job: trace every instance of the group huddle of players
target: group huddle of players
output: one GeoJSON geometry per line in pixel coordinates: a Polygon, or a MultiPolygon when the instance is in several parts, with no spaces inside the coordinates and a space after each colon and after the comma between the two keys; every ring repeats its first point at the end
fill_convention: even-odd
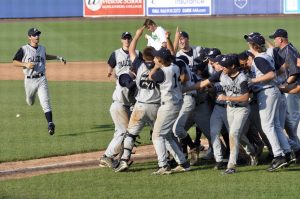
{"type": "Polygon", "coordinates": [[[108,61],[108,77],[115,76],[116,82],[110,113],[115,125],[115,133],[104,154],[100,159],[100,167],[112,167],[115,172],[125,171],[130,167],[132,150],[142,129],[146,125],[150,125],[153,145],[157,156],[159,169],[152,174],[159,175],[189,171],[191,165],[201,164],[199,154],[203,147],[200,143],[201,133],[208,139],[209,147],[205,158],[217,161],[213,169],[225,169],[224,174],[231,174],[236,173],[236,167],[241,146],[249,157],[249,163],[253,166],[257,165],[265,145],[272,160],[267,170],[274,171],[278,169],[300,161],[299,120],[300,77],[299,54],[295,47],[289,42],[287,30],[277,29],[269,38],[274,40],[274,44],[268,41],[259,32],[253,32],[242,37],[248,47],[245,51],[237,54],[222,54],[220,49],[197,46],[190,46],[188,32],[176,30],[174,41],[171,41],[170,33],[150,19],[146,19],[142,27],[137,30],[133,38],[130,32],[124,32],[121,36],[122,47],[113,52],[108,61]],[[136,48],[138,41],[143,36],[144,29],[148,29],[152,35],[144,35],[148,42],[147,46],[141,53],[136,48]],[[187,131],[196,124],[196,138],[193,140],[187,131]]]}

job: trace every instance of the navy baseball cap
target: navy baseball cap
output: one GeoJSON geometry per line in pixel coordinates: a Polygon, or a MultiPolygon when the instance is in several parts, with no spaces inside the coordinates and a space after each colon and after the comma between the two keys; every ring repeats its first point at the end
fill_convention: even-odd
{"type": "Polygon", "coordinates": [[[216,57],[208,59],[215,63],[219,63],[224,57],[226,55],[224,55],[220,54],[222,55],[217,55],[216,57]]]}
{"type": "Polygon", "coordinates": [[[244,35],[244,39],[246,40],[250,37],[257,36],[258,35],[262,35],[260,33],[256,32],[252,32],[246,35],[244,35]]]}
{"type": "Polygon", "coordinates": [[[41,34],[41,30],[40,32],[37,28],[30,28],[28,31],[28,36],[37,35],[37,34],[41,34]]]}
{"type": "Polygon", "coordinates": [[[210,58],[208,59],[216,57],[217,55],[221,55],[221,51],[217,48],[211,48],[207,54],[207,58],[210,58]]]}
{"type": "Polygon", "coordinates": [[[255,35],[251,37],[250,36],[246,38],[247,43],[248,42],[252,42],[258,44],[259,46],[263,46],[265,44],[265,40],[263,36],[261,35],[255,35]]]}
{"type": "Polygon", "coordinates": [[[222,59],[218,62],[218,64],[226,68],[228,68],[232,66],[233,65],[238,65],[238,55],[234,54],[226,54],[228,55],[224,55],[222,59]]]}
{"type": "Polygon", "coordinates": [[[273,34],[268,37],[272,39],[273,39],[277,37],[279,37],[288,38],[288,34],[286,30],[282,29],[277,29],[273,34]]]}
{"type": "Polygon", "coordinates": [[[253,53],[249,50],[245,51],[245,52],[248,56],[249,57],[250,56],[254,58],[255,57],[253,53]]]}
{"type": "Polygon", "coordinates": [[[157,51],[155,49],[153,52],[153,56],[162,58],[164,60],[170,60],[172,57],[171,52],[166,48],[162,47],[161,49],[157,51]]]}
{"type": "Polygon", "coordinates": [[[189,36],[187,32],[183,31],[181,31],[180,34],[180,36],[185,38],[189,38],[189,36]]]}
{"type": "Polygon", "coordinates": [[[130,32],[123,32],[121,36],[121,39],[129,38],[130,40],[132,37],[132,36],[130,32]]]}

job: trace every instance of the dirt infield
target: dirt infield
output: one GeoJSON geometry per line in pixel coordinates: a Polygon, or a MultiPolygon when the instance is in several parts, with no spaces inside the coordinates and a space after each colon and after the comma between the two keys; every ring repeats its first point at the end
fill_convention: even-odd
{"type": "MultiPolygon", "coordinates": [[[[84,81],[101,82],[105,82],[114,81],[113,77],[112,79],[107,78],[107,64],[104,62],[70,62],[65,65],[61,63],[57,62],[48,62],[47,65],[46,73],[48,81],[84,81]]],[[[24,80],[24,75],[21,68],[15,67],[10,63],[2,63],[0,66],[0,80],[24,80]]]]}

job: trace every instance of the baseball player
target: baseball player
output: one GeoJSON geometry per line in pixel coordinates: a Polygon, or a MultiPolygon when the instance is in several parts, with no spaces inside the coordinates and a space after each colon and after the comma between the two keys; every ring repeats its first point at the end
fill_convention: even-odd
{"type": "Polygon", "coordinates": [[[153,47],[146,47],[143,51],[143,59],[137,56],[135,49],[138,41],[142,34],[145,27],[142,27],[136,31],[136,34],[133,39],[130,45],[129,50],[130,58],[132,62],[132,66],[135,71],[137,71],[136,76],[136,83],[138,91],[136,97],[136,102],[133,109],[128,126],[126,135],[124,140],[124,144],[123,151],[120,162],[117,168],[115,168],[115,172],[118,172],[126,170],[129,167],[128,162],[130,159],[133,147],[136,139],[142,129],[147,122],[152,129],[156,118],[158,109],[160,105],[160,93],[158,85],[154,82],[149,79],[148,75],[150,71],[154,65],[153,59],[154,59],[153,53],[154,49],[153,47]]]}
{"type": "MultiPolygon", "coordinates": [[[[104,154],[100,159],[99,167],[112,167],[114,162],[114,157],[118,155],[120,152],[124,136],[125,136],[128,125],[130,114],[130,107],[135,103],[134,94],[136,86],[135,82],[133,81],[134,77],[133,73],[130,71],[130,67],[132,66],[129,55],[128,49],[132,39],[131,33],[127,32],[123,32],[121,36],[122,47],[114,51],[111,55],[108,61],[108,77],[111,77],[113,70],[116,78],[116,86],[112,96],[113,102],[110,108],[110,113],[113,121],[115,125],[115,133],[104,154]]],[[[138,55],[139,53],[137,50],[136,52],[138,55]]]]}
{"type": "MultiPolygon", "coordinates": [[[[229,128],[230,150],[230,154],[229,159],[226,170],[223,174],[232,174],[236,172],[236,169],[235,169],[239,151],[239,143],[243,128],[245,123],[248,118],[249,112],[249,104],[248,106],[249,92],[247,78],[245,74],[239,71],[239,64],[237,55],[229,54],[231,55],[225,55],[218,63],[223,67],[223,71],[220,75],[220,83],[225,91],[226,95],[221,94],[217,98],[218,101],[223,100],[227,102],[227,117],[229,128]]],[[[218,80],[210,77],[210,81],[217,82],[218,80]]]]}
{"type": "Polygon", "coordinates": [[[155,56],[154,60],[155,64],[154,68],[150,71],[149,75],[149,79],[159,84],[160,91],[161,95],[161,105],[158,110],[157,118],[154,124],[152,139],[153,143],[158,159],[158,164],[160,168],[152,174],[159,175],[168,174],[173,171],[175,172],[186,171],[190,170],[189,164],[186,160],[184,155],[181,151],[174,138],[172,131],[172,127],[179,113],[182,103],[182,97],[181,86],[179,81],[180,71],[179,67],[172,63],[172,57],[170,51],[164,48],[159,49],[161,50],[155,52],[155,56]],[[169,151],[179,165],[171,171],[167,159],[167,151],[169,151]]]}
{"type": "MultiPolygon", "coordinates": [[[[249,140],[256,148],[257,158],[258,156],[259,158],[263,151],[264,145],[266,145],[269,151],[269,154],[272,154],[272,149],[270,144],[266,136],[261,127],[260,119],[259,114],[257,100],[253,95],[250,86],[250,103],[249,101],[250,108],[250,112],[249,119],[245,125],[245,129],[247,132],[247,136],[249,140]]],[[[251,77],[251,68],[252,58],[249,54],[251,53],[247,51],[244,51],[238,55],[239,57],[239,61],[241,68],[243,71],[247,76],[247,77],[251,77]]]]}
{"type": "MultiPolygon", "coordinates": [[[[272,39],[274,39],[274,44],[278,49],[278,53],[274,54],[278,57],[276,60],[281,60],[281,68],[286,74],[287,78],[285,84],[295,84],[297,77],[300,73],[300,69],[297,65],[297,59],[299,54],[296,48],[289,42],[288,35],[287,31],[283,29],[277,29],[273,34],[269,36],[272,39]]],[[[297,118],[300,117],[300,94],[287,94],[287,98],[288,122],[292,124],[292,129],[298,125],[297,118]]],[[[296,139],[296,131],[292,130],[292,131],[287,132],[292,140],[299,143],[296,139]]],[[[294,144],[292,146],[293,150],[295,150],[294,144]]],[[[298,148],[299,151],[299,147],[298,148]]]]}
{"type": "MultiPolygon", "coordinates": [[[[203,54],[200,53],[204,53],[206,48],[204,48],[200,46],[190,46],[189,40],[189,36],[187,32],[183,31],[180,32],[177,26],[174,42],[174,49],[176,53],[178,46],[179,47],[179,51],[176,54],[176,57],[183,56],[185,56],[188,60],[188,64],[191,70],[192,70],[197,63],[199,63],[195,60],[203,54]]],[[[209,128],[206,128],[207,126],[207,123],[205,123],[206,126],[201,126],[203,127],[197,126],[200,128],[202,128],[202,130],[205,135],[208,139],[210,138],[209,133],[209,128]]],[[[212,155],[212,149],[211,151],[209,147],[208,153],[204,156],[207,157],[211,157],[212,155]]],[[[200,132],[198,131],[197,133],[199,134],[200,132]]]]}
{"type": "Polygon", "coordinates": [[[41,31],[36,28],[30,28],[28,31],[28,37],[29,43],[23,46],[18,50],[13,59],[13,65],[17,67],[22,67],[25,75],[25,81],[24,81],[26,97],[26,101],[29,106],[33,105],[35,101],[35,96],[37,94],[48,124],[48,133],[52,136],[55,132],[55,125],[53,122],[52,110],[50,102],[50,98],[48,88],[48,84],[46,76],[46,60],[59,60],[66,64],[66,61],[63,57],[54,55],[47,54],[45,47],[39,44],[40,39],[41,31]]]}
{"type": "Polygon", "coordinates": [[[145,37],[148,41],[148,42],[147,46],[151,46],[158,50],[162,47],[166,48],[167,46],[167,42],[166,33],[165,29],[160,26],[157,25],[154,21],[150,19],[146,19],[143,25],[151,32],[151,36],[147,34],[146,33],[145,37]]]}
{"type": "MultiPolygon", "coordinates": [[[[175,136],[179,138],[180,142],[184,145],[189,146],[191,155],[190,165],[194,165],[198,162],[199,158],[199,148],[196,147],[187,131],[185,129],[187,121],[191,116],[193,111],[194,111],[196,103],[195,99],[197,94],[195,90],[191,91],[190,91],[183,94],[183,103],[180,110],[179,114],[174,124],[173,128],[173,132],[175,136]]],[[[191,86],[194,84],[192,73],[188,65],[179,57],[177,57],[175,63],[175,64],[181,68],[182,74],[180,75],[181,79],[181,84],[183,88],[191,86]]],[[[182,151],[185,152],[187,151],[182,151]]]]}
{"type": "Polygon", "coordinates": [[[248,43],[250,51],[254,56],[251,71],[253,78],[248,80],[251,85],[254,93],[257,97],[262,128],[266,134],[269,141],[272,147],[274,158],[270,166],[267,170],[272,171],[276,170],[288,164],[286,157],[291,153],[291,149],[286,136],[284,135],[283,130],[280,124],[279,113],[279,107],[278,109],[280,93],[275,80],[276,73],[275,75],[274,61],[273,58],[266,54],[265,44],[265,40],[263,36],[259,35],[250,36],[246,35],[244,37],[248,43]]]}

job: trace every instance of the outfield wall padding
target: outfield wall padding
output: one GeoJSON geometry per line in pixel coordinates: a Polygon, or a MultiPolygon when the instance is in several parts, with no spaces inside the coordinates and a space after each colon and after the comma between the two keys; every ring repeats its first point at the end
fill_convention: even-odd
{"type": "Polygon", "coordinates": [[[35,18],[58,17],[78,17],[83,15],[82,11],[83,7],[83,0],[0,0],[0,18],[35,18]]]}

